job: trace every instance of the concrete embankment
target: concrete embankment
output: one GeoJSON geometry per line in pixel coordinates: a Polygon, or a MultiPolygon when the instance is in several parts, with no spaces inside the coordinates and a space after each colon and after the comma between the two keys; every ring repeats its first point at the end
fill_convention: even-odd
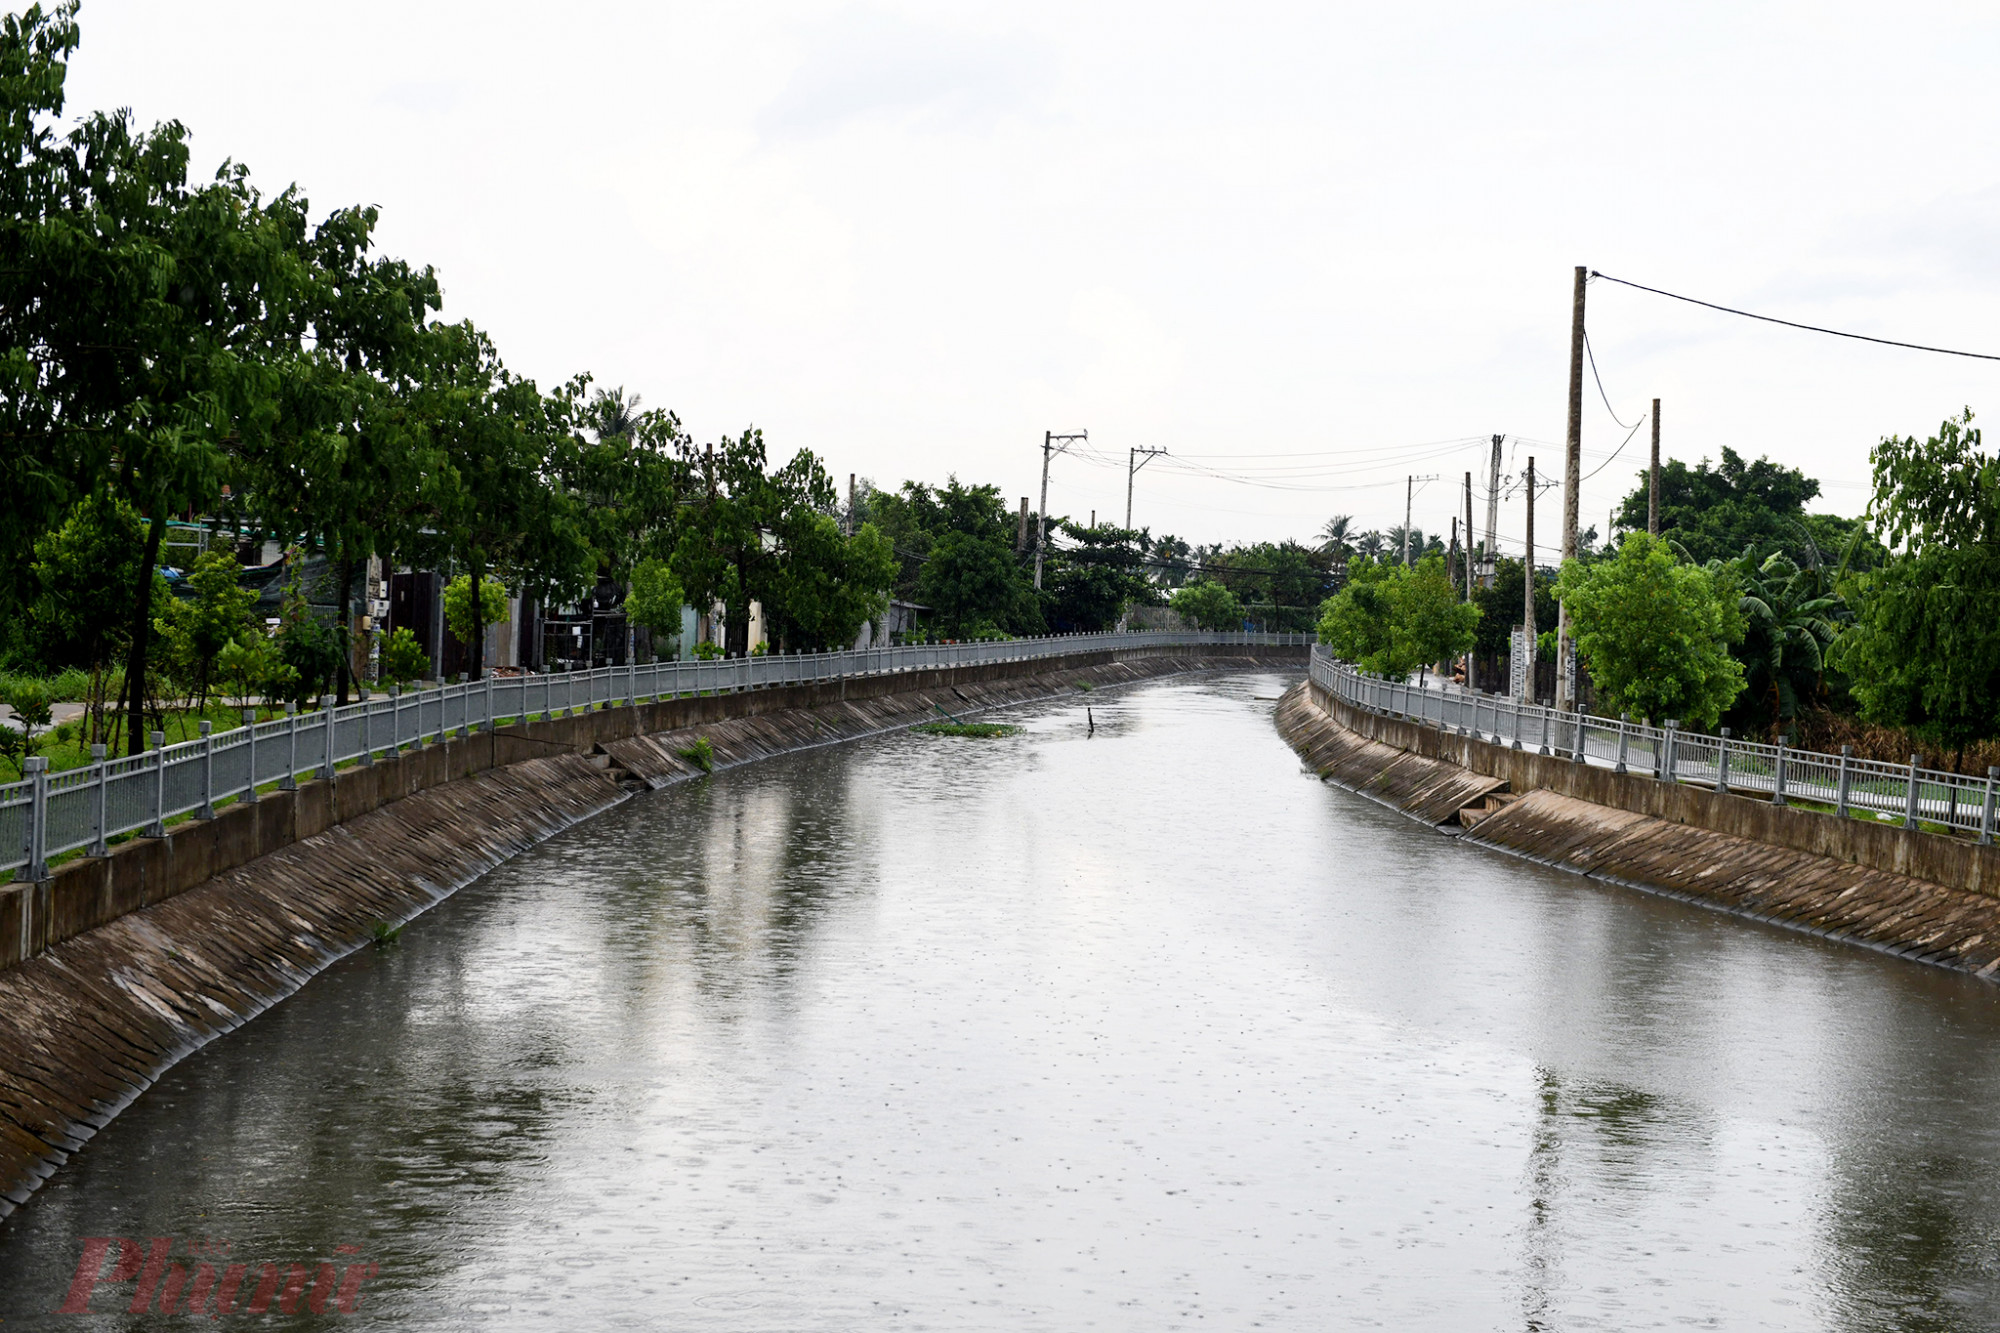
{"type": "Polygon", "coordinates": [[[1308,681],[1288,692],[1276,712],[1279,730],[1320,775],[1428,823],[1460,830],[1473,842],[1593,877],[1993,979],[2000,966],[2000,864],[1993,849],[1921,833],[1585,766],[1350,708],[1308,681]]]}
{"type": "Polygon", "coordinates": [[[14,918],[0,981],[0,1217],[13,1210],[76,1149],[175,1062],[290,994],[329,964],[371,940],[378,923],[404,922],[508,858],[641,790],[700,774],[679,752],[700,736],[709,740],[717,767],[904,727],[947,710],[958,714],[1075,691],[1083,683],[1108,687],[1181,672],[1300,660],[1297,651],[1252,659],[1171,649],[933,670],[598,710],[441,742],[287,791],[63,868],[47,882],[9,886],[0,913],[14,918]]]}

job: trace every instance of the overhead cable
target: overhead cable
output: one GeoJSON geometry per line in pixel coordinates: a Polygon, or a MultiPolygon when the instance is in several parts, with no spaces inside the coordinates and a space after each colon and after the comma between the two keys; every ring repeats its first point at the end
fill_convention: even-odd
{"type": "Polygon", "coordinates": [[[1909,349],[1967,358],[2000,361],[2000,355],[1979,353],[1888,339],[1811,325],[1759,314],[1665,291],[1608,275],[1592,270],[1590,276],[1695,305],[1764,322],[1856,340],[1909,349]]]}

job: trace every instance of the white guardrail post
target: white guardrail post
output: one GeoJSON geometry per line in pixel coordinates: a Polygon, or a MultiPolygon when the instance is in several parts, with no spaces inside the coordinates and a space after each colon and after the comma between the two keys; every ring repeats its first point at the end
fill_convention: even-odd
{"type": "Polygon", "coordinates": [[[288,754],[285,773],[279,784],[281,790],[289,791],[296,790],[296,774],[298,770],[298,714],[296,701],[287,701],[285,708],[288,754]]]}
{"type": "Polygon", "coordinates": [[[25,868],[25,878],[32,881],[48,879],[49,875],[46,856],[48,785],[47,756],[32,756],[25,761],[26,775],[31,783],[31,803],[28,808],[29,833],[27,847],[28,862],[25,868]]]}
{"type": "Polygon", "coordinates": [[[1918,768],[1922,756],[1913,753],[1910,757],[1905,816],[1903,827],[1912,829],[1918,826],[1918,768]]]}
{"type": "Polygon", "coordinates": [[[102,743],[93,743],[89,749],[95,773],[93,808],[93,839],[86,854],[95,857],[108,855],[108,787],[107,746],[102,743]]]}
{"type": "Polygon", "coordinates": [[[256,710],[251,708],[245,708],[242,713],[246,734],[247,774],[246,788],[243,799],[246,803],[254,803],[258,800],[256,758],[256,710]]]}
{"type": "Polygon", "coordinates": [[[154,800],[152,821],[147,829],[147,837],[165,837],[164,821],[166,804],[165,797],[165,737],[163,731],[153,731],[151,735],[155,761],[153,790],[154,800]]]}
{"type": "Polygon", "coordinates": [[[2000,778],[2000,767],[1989,766],[1987,770],[1979,840],[1982,845],[1990,845],[1992,841],[1995,808],[1996,778],[2000,778]]]}
{"type": "Polygon", "coordinates": [[[1850,787],[1850,774],[1849,767],[1853,746],[1844,744],[1841,748],[1838,767],[1837,780],[1836,814],[1844,819],[1849,814],[1850,787]]]}
{"type": "Polygon", "coordinates": [[[1722,727],[1719,734],[1717,777],[1714,790],[1718,793],[1724,793],[1728,791],[1729,741],[1731,733],[1730,728],[1722,727]]]}
{"type": "Polygon", "coordinates": [[[203,819],[213,819],[215,815],[213,800],[214,785],[213,778],[213,748],[212,723],[204,719],[199,725],[199,736],[202,782],[202,800],[199,817],[203,819]]]}

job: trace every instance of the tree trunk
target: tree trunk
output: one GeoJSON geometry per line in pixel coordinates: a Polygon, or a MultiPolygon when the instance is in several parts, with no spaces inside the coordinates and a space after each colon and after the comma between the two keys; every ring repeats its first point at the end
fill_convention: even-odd
{"type": "Polygon", "coordinates": [[[349,690],[352,674],[351,656],[352,652],[350,588],[354,562],[346,555],[343,545],[343,553],[338,565],[340,582],[337,603],[338,638],[340,650],[340,660],[336,675],[337,703],[345,706],[349,701],[349,690]]]}
{"type": "Polygon", "coordinates": [[[469,558],[472,626],[471,641],[466,645],[468,657],[468,680],[478,680],[484,677],[483,646],[485,627],[483,616],[483,582],[485,576],[482,553],[475,548],[469,558]]]}
{"type": "Polygon", "coordinates": [[[157,511],[161,506],[154,505],[156,512],[150,516],[135,595],[133,628],[125,682],[128,754],[136,756],[145,751],[144,711],[146,702],[145,683],[146,660],[150,647],[151,618],[150,594],[155,568],[162,542],[165,520],[157,511]]]}

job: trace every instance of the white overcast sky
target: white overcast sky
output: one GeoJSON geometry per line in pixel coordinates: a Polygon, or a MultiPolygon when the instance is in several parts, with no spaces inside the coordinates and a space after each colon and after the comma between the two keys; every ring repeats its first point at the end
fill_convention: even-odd
{"type": "MultiPolygon", "coordinates": [[[[1336,512],[1382,527],[1401,520],[1405,473],[1443,474],[1417,497],[1418,525],[1443,531],[1491,433],[1508,435],[1508,467],[1560,475],[1573,265],[1761,312],[1898,339],[2000,353],[2000,167],[1992,102],[2000,8],[1909,4],[1080,4],[270,3],[85,0],[69,112],[129,105],[141,121],[184,120],[204,170],[233,156],[270,190],[297,180],[317,206],[379,204],[384,249],[440,269],[450,314],[487,327],[514,369],[548,383],[581,370],[675,411],[698,438],[760,426],[778,458],[809,446],[837,477],[992,480],[1012,498],[1035,493],[1043,430],[1087,429],[1096,458],[1056,460],[1051,511],[1122,516],[1128,447],[1154,447],[1254,486],[1157,463],[1140,474],[1135,522],[1197,542],[1309,536],[1336,512]]],[[[1869,446],[1884,433],[1927,433],[1949,411],[1995,404],[2000,365],[1840,341],[1714,314],[1596,282],[1588,321],[1611,404],[1630,423],[1659,395],[1668,456],[1768,453],[1827,482],[1822,507],[1853,514],[1865,506],[1869,446]]],[[[1582,488],[1584,521],[1599,524],[1644,458],[1645,434],[1582,488]]],[[[1586,473],[1626,437],[1589,388],[1584,430],[1586,473]]],[[[1537,512],[1545,544],[1558,531],[1559,495],[1537,512]]],[[[1520,500],[1508,500],[1501,532],[1519,534],[1520,500]]]]}

